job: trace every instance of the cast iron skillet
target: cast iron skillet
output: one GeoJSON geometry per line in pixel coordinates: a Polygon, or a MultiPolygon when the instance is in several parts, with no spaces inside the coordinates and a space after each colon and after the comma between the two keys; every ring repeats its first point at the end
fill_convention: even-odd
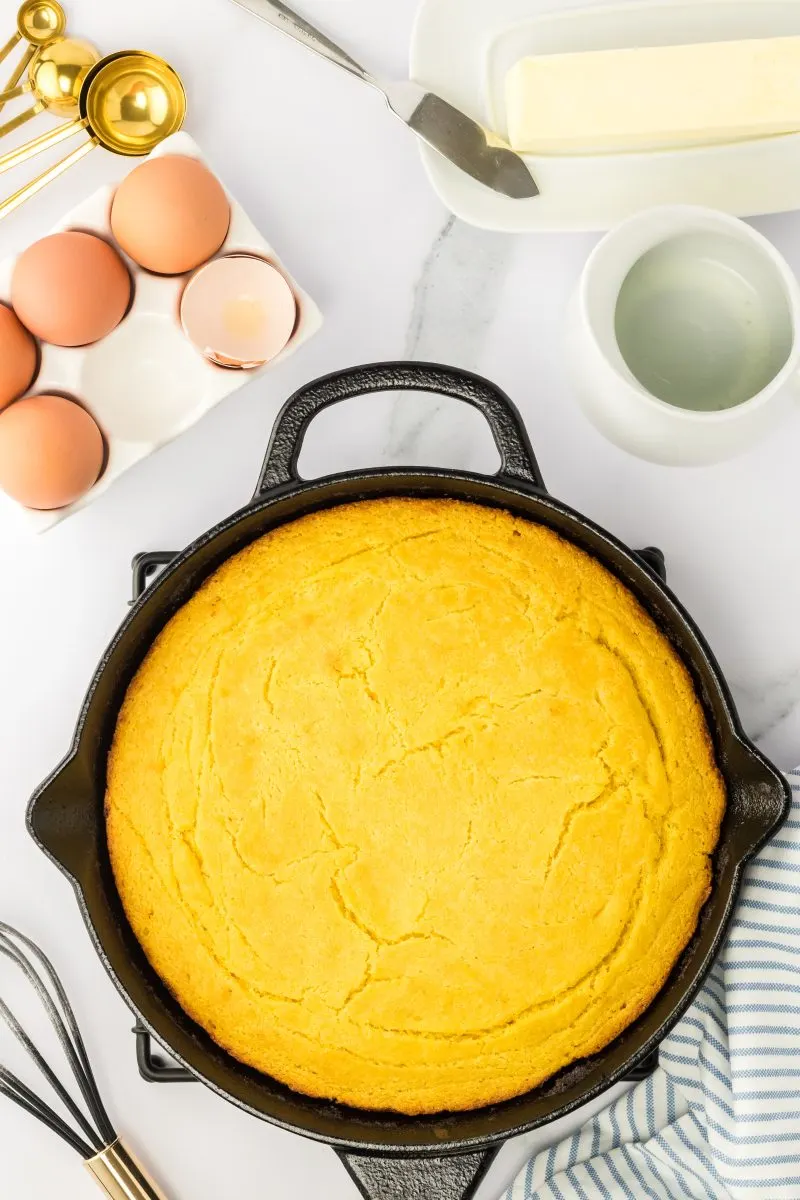
{"type": "Polygon", "coordinates": [[[88,691],[70,754],[33,797],[27,814],[30,834],[72,881],[94,945],[116,986],[148,1030],[186,1067],[216,1092],[258,1117],[331,1145],[339,1151],[364,1196],[379,1200],[467,1200],[502,1141],[560,1118],[608,1089],[648,1056],[689,1006],[709,971],[731,915],[744,865],[784,820],[791,800],[785,780],[743,735],[728,689],[707,643],[668,589],[645,563],[613,537],[547,494],[521,418],[509,398],[487,381],[448,367],[390,362],[330,375],[298,391],[278,416],[253,502],[199,539],[178,557],[136,604],[103,657],[88,691]],[[718,762],[728,788],[728,808],[714,865],[714,887],[695,936],[651,1009],[610,1046],[519,1099],[473,1112],[414,1118],[352,1109],[302,1096],[230,1058],[182,1012],[148,964],[125,919],[110,870],[103,817],[106,760],[119,708],[130,680],[161,627],[223,561],[268,530],[310,512],[357,499],[392,495],[453,497],[505,509],[548,526],[603,562],[639,598],[686,662],[709,719],[718,762]],[[400,389],[422,390],[460,399],[480,410],[488,422],[501,455],[500,472],[493,478],[459,471],[410,468],[351,472],[311,482],[300,480],[296,463],[311,418],[329,406],[361,394],[400,389]]]}

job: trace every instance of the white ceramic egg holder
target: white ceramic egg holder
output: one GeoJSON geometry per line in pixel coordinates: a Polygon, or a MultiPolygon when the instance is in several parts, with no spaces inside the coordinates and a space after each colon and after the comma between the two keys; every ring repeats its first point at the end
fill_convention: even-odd
{"type": "MultiPolygon", "coordinates": [[[[231,218],[227,239],[215,257],[245,251],[269,260],[287,278],[298,304],[298,321],[286,348],[264,366],[251,370],[231,369],[211,364],[188,340],[180,327],[179,301],[189,275],[166,277],[150,275],[122,254],[134,282],[133,305],[121,324],[106,338],[87,347],[70,349],[41,344],[41,368],[28,393],[61,392],[77,399],[93,416],[102,430],[107,446],[107,463],[103,475],[85,496],[65,508],[46,512],[26,509],[0,493],[2,504],[17,511],[19,517],[33,532],[43,532],[94,500],[129,468],[188,429],[224,398],[294,352],[320,328],[323,319],[312,299],[301,289],[237,202],[229,195],[231,218]]],[[[111,239],[110,208],[115,186],[103,187],[65,215],[52,230],[78,229],[111,239]]],[[[203,159],[195,142],[183,132],[164,141],[151,155],[180,154],[203,159]]],[[[9,302],[11,277],[16,259],[12,257],[0,262],[0,300],[9,302]]]]}

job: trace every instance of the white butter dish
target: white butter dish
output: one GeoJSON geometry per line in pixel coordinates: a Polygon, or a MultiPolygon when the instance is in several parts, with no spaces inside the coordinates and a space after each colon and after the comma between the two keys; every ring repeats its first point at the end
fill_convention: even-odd
{"type": "MultiPolygon", "coordinates": [[[[231,369],[212,364],[191,344],[181,328],[179,315],[180,299],[189,276],[163,277],[147,273],[122,254],[134,282],[134,299],[128,315],[108,337],[89,346],[72,349],[42,344],[41,368],[28,393],[61,392],[80,401],[98,422],[108,445],[106,471],[90,492],[72,505],[53,511],[27,510],[0,493],[0,502],[34,532],[43,532],[91,502],[130,467],[195,424],[223,398],[254,379],[307,341],[321,326],[321,315],[315,304],[290,275],[269,243],[230,194],[231,220],[226,240],[216,256],[245,252],[268,260],[285,276],[297,300],[298,322],[286,347],[268,363],[254,370],[231,369]]],[[[114,186],[103,187],[66,214],[52,230],[78,229],[111,239],[109,218],[114,186]]],[[[178,154],[203,158],[191,136],[181,132],[163,142],[152,155],[178,154]]],[[[0,300],[8,303],[15,257],[0,262],[0,300]]]]}
{"type": "MultiPolygon", "coordinates": [[[[526,56],[645,46],[659,46],[800,35],[800,0],[669,0],[547,11],[553,0],[423,0],[412,38],[411,75],[498,132],[506,134],[505,85],[509,68],[526,56]]],[[[680,202],[720,209],[739,217],[800,208],[800,133],[720,145],[638,153],[526,158],[542,192],[535,200],[513,201],[484,189],[423,145],[421,151],[429,177],[440,198],[457,216],[477,226],[503,231],[604,230],[644,208],[680,202]]]]}

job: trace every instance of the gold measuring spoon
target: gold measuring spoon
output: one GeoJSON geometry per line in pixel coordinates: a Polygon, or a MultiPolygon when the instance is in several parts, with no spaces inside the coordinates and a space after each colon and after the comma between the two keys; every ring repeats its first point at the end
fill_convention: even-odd
{"type": "Polygon", "coordinates": [[[128,156],[142,156],[148,154],[163,140],[181,128],[186,113],[186,96],[180,77],[168,63],[153,54],[141,51],[123,51],[103,58],[88,73],[81,88],[79,117],[0,157],[0,174],[84,129],[90,134],[89,139],[64,158],[0,204],[0,220],[99,145],[113,153],[128,156]]]}
{"type": "Polygon", "coordinates": [[[30,64],[28,81],[0,94],[0,108],[7,101],[33,92],[37,100],[31,107],[0,126],[0,137],[13,131],[45,110],[67,117],[78,111],[81,89],[88,73],[101,57],[99,51],[90,43],[73,38],[61,37],[37,51],[30,64]]]}
{"type": "MultiPolygon", "coordinates": [[[[29,46],[14,70],[6,85],[6,89],[12,89],[19,82],[37,50],[64,35],[66,28],[66,15],[61,5],[54,0],[25,0],[18,12],[17,19],[17,30],[0,51],[1,63],[20,41],[27,40],[29,46]]],[[[6,101],[0,100],[0,111],[6,101]]]]}

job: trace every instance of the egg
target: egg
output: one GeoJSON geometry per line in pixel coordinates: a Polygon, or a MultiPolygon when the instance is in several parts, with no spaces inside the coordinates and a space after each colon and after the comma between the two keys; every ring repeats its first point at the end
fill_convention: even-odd
{"type": "Polygon", "coordinates": [[[95,421],[79,404],[61,396],[44,394],[23,398],[0,413],[0,488],[26,508],[45,510],[56,509],[72,503],[88,492],[97,480],[103,467],[105,452],[103,437],[95,421]]]}
{"type": "Polygon", "coordinates": [[[31,385],[37,370],[37,347],[34,339],[24,327],[12,309],[0,303],[0,410],[23,394],[31,385]]]}
{"type": "Polygon", "coordinates": [[[42,340],[61,347],[83,346],[103,338],[120,323],[130,304],[132,286],[129,274],[120,256],[108,243],[93,235],[77,231],[67,231],[54,234],[35,242],[19,256],[12,275],[11,298],[13,306],[24,325],[42,340]]]}
{"type": "Polygon", "coordinates": [[[121,183],[113,199],[111,214],[111,225],[114,238],[129,257],[149,272],[166,275],[177,275],[193,270],[213,256],[225,242],[230,222],[230,206],[223,188],[214,175],[197,159],[181,155],[166,155],[148,160],[134,169],[121,183]]]}

